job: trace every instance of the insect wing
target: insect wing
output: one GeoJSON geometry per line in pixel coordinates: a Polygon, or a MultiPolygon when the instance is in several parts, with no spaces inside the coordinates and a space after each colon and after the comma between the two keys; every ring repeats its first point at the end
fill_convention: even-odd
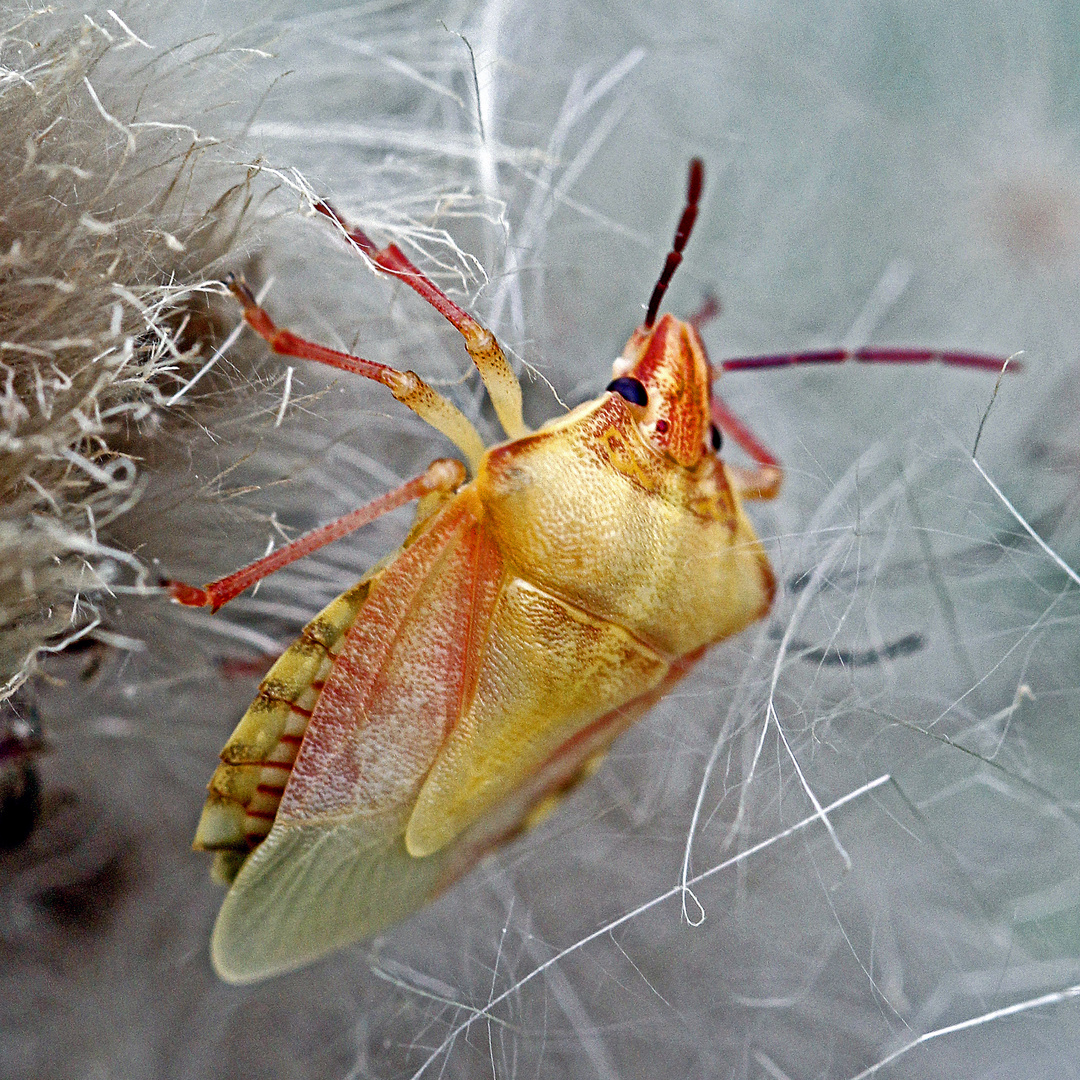
{"type": "Polygon", "coordinates": [[[418,908],[469,864],[453,869],[467,854],[458,848],[417,860],[407,853],[402,837],[418,791],[438,751],[461,714],[502,582],[502,556],[460,496],[436,515],[427,528],[376,577],[354,624],[350,628],[317,701],[270,834],[245,862],[223,904],[213,936],[212,954],[217,973],[230,982],[250,982],[302,965],[344,945],[373,934],[418,908]]]}
{"type": "Polygon", "coordinates": [[[268,837],[245,863],[222,906],[210,945],[214,966],[222,980],[236,984],[250,983],[296,968],[365,937],[402,918],[425,904],[437,892],[445,858],[414,859],[406,852],[402,836],[409,808],[374,816],[356,816],[333,823],[275,825],[268,837]]]}
{"type": "MultiPolygon", "coordinates": [[[[405,836],[409,851],[420,856],[437,852],[526,785],[581,738],[592,741],[591,729],[606,716],[652,690],[667,674],[668,662],[617,624],[593,617],[533,584],[508,575],[492,620],[483,666],[460,722],[451,730],[422,788],[405,836]]],[[[608,743],[615,730],[603,727],[598,733],[608,743]]]]}
{"type": "Polygon", "coordinates": [[[331,823],[276,825],[267,840],[250,856],[223,905],[211,946],[216,968],[224,980],[246,984],[301,966],[408,916],[464,874],[483,854],[544,815],[564,791],[589,773],[613,739],[672,688],[694,666],[704,649],[673,664],[663,680],[646,693],[601,717],[561,746],[535,773],[510,790],[508,797],[434,854],[418,858],[408,854],[403,838],[413,806],[398,806],[379,815],[356,816],[331,823]]]}

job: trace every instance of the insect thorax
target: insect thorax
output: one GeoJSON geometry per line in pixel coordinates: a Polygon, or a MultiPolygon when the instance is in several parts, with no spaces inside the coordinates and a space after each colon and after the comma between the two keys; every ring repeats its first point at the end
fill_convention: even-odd
{"type": "Polygon", "coordinates": [[[493,449],[485,457],[476,485],[488,528],[524,577],[581,607],[586,613],[616,622],[671,659],[730,635],[763,615],[772,600],[773,581],[766,557],[718,459],[709,454],[691,470],[672,464],[646,443],[619,395],[609,394],[526,437],[493,449]]]}

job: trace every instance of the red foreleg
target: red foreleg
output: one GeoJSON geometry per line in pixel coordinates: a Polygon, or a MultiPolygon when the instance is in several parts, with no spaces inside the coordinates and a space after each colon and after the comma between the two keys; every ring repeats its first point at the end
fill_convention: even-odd
{"type": "Polygon", "coordinates": [[[353,243],[379,268],[403,281],[445,317],[464,337],[467,350],[481,376],[503,428],[509,437],[518,438],[529,432],[522,419],[522,403],[520,386],[494,335],[444,293],[412,263],[395,243],[380,249],[360,228],[351,225],[328,203],[321,201],[315,204],[315,209],[338,225],[353,243]]]}
{"type": "MultiPolygon", "coordinates": [[[[938,362],[954,366],[990,371],[1019,370],[1019,365],[1000,358],[964,352],[903,347],[864,347],[856,349],[838,349],[731,359],[720,362],[713,370],[735,371],[812,364],[833,364],[851,361],[869,363],[892,363],[905,364],[938,362]]],[[[782,471],[778,461],[739,418],[730,411],[720,398],[714,395],[711,404],[712,418],[719,428],[745,450],[757,464],[757,468],[750,470],[729,466],[729,470],[745,498],[768,499],[776,496],[782,480],[782,471]]]]}
{"type": "Polygon", "coordinates": [[[257,301],[247,285],[230,274],[225,278],[227,286],[242,306],[245,320],[269,345],[275,353],[314,361],[377,381],[390,389],[393,396],[442,433],[459,447],[475,471],[484,452],[483,440],[471,423],[450,401],[439,394],[412,371],[403,372],[386,365],[326,347],[302,338],[286,329],[279,328],[257,301]]]}
{"type": "Polygon", "coordinates": [[[437,491],[450,493],[464,482],[467,473],[461,463],[451,459],[439,459],[432,463],[425,473],[408,481],[400,487],[326,525],[316,529],[266,556],[223,578],[199,588],[179,581],[167,581],[163,583],[175,601],[187,606],[208,606],[215,611],[257,581],[411,501],[437,491]]]}
{"type": "Polygon", "coordinates": [[[734,480],[741,496],[750,499],[771,499],[777,497],[783,478],[783,470],[778,460],[740,419],[734,415],[722,400],[714,394],[711,401],[711,414],[713,422],[754,460],[757,466],[754,470],[728,465],[728,472],[734,480]]]}

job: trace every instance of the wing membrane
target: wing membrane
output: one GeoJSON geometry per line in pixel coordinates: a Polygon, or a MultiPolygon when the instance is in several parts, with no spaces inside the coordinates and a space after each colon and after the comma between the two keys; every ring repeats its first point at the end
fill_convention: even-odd
{"type": "Polygon", "coordinates": [[[270,832],[242,866],[219,914],[211,952],[220,975],[231,982],[250,982],[303,964],[343,945],[371,935],[424,904],[444,879],[450,858],[417,860],[406,854],[402,836],[417,793],[439,749],[458,720],[475,678],[476,655],[501,588],[502,557],[463,499],[451,503],[373,582],[356,620],[348,630],[317,701],[270,832]]]}

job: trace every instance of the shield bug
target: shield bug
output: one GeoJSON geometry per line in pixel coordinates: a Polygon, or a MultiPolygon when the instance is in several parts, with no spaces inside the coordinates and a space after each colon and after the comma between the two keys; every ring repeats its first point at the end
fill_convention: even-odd
{"type": "MultiPolygon", "coordinates": [[[[774,598],[774,573],[740,504],[778,494],[780,464],[711,390],[718,369],[710,365],[697,329],[702,317],[684,322],[658,310],[696,219],[703,180],[702,162],[691,162],[686,204],[643,322],[627,342],[605,393],[532,431],[523,423],[520,387],[494,336],[430,282],[394,244],[381,249],[324,202],[316,205],[375,266],[409,285],[460,330],[508,439],[490,447],[457,408],[416,375],[320,346],[277,327],[242,281],[228,280],[249,325],[279,354],[312,360],[374,379],[456,445],[466,463],[448,459],[364,507],[203,588],[168,582],[175,601],[216,609],[260,578],[408,501],[419,500],[414,524],[401,548],[321,612],[273,666],[222,753],[195,838],[195,848],[216,852],[216,874],[230,885],[214,930],[211,953],[218,973],[229,982],[250,982],[302,965],[407,917],[461,875],[488,849],[538,820],[566,790],[594,768],[611,742],[690,670],[707,648],[766,615],[774,598]],[[751,468],[725,464],[719,457],[722,431],[755,462],[751,468]]],[[[724,363],[725,368],[844,360],[940,360],[979,367],[999,366],[988,358],[910,350],[868,350],[766,357],[724,363]]]]}

